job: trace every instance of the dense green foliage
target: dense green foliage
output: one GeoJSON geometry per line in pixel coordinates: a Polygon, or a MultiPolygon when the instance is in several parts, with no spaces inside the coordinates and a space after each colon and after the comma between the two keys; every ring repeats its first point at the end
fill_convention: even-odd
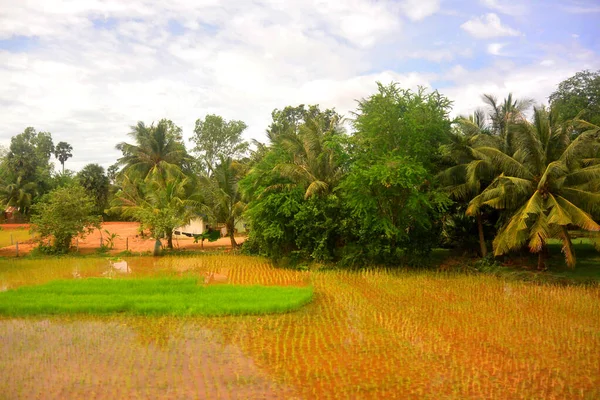
{"type": "Polygon", "coordinates": [[[248,144],[242,139],[242,133],[247,127],[243,121],[226,121],[221,116],[210,114],[203,119],[198,119],[195,124],[194,135],[191,140],[195,143],[194,151],[198,154],[199,160],[206,172],[212,172],[222,158],[239,158],[247,152],[248,148],[248,144]]]}
{"type": "Polygon", "coordinates": [[[585,120],[600,126],[600,70],[595,72],[587,71],[580,71],[572,77],[564,81],[559,84],[557,90],[550,95],[549,100],[551,106],[557,113],[561,121],[566,121],[577,117],[585,120]]]}
{"type": "Polygon", "coordinates": [[[600,231],[600,143],[599,72],[583,71],[559,84],[550,97],[550,106],[534,105],[531,99],[507,96],[501,100],[490,94],[482,94],[482,106],[469,116],[450,117],[452,103],[439,92],[425,89],[409,90],[396,83],[378,84],[376,92],[358,101],[356,110],[346,119],[332,109],[322,109],[317,105],[288,106],[272,111],[272,120],[266,131],[267,143],[253,142],[253,151],[242,136],[247,126],[243,121],[227,120],[212,114],[197,120],[192,138],[194,156],[187,152],[182,129],[166,118],[150,125],[138,121],[129,134],[132,141],[116,145],[123,154],[105,175],[101,166],[90,164],[75,176],[71,171],[54,175],[49,159],[53,151],[62,163],[69,157],[71,147],[62,141],[54,148],[50,134],[29,128],[13,138],[0,163],[0,200],[25,214],[51,189],[81,184],[94,201],[94,214],[101,214],[109,203],[111,217],[139,220],[158,241],[163,238],[171,249],[174,230],[200,217],[218,233],[225,228],[233,248],[237,248],[236,227],[243,225],[250,231],[243,250],[286,262],[328,262],[350,265],[422,263],[435,247],[443,246],[487,257],[491,248],[495,257],[528,250],[539,255],[539,267],[544,268],[548,240],[560,239],[568,266],[574,267],[576,258],[571,243],[569,230],[600,231]]]}
{"type": "Polygon", "coordinates": [[[33,207],[34,214],[31,220],[34,229],[43,240],[51,238],[53,251],[63,253],[69,250],[72,239],[79,235],[83,235],[100,226],[100,216],[93,215],[94,207],[94,200],[88,196],[82,187],[76,185],[56,189],[47,194],[42,200],[33,207]]]}
{"type": "Polygon", "coordinates": [[[152,278],[120,279],[91,278],[78,280],[55,281],[42,285],[17,288],[0,294],[0,314],[12,316],[34,315],[83,314],[101,315],[119,313],[142,315],[218,316],[227,315],[255,315],[290,312],[312,301],[313,293],[312,287],[299,287],[220,285],[199,286],[197,279],[152,278]]]}
{"type": "Polygon", "coordinates": [[[85,189],[87,194],[93,199],[95,204],[94,213],[100,215],[104,213],[108,205],[108,200],[110,185],[109,179],[105,173],[104,168],[97,164],[87,164],[76,176],[79,184],[85,189]]]}

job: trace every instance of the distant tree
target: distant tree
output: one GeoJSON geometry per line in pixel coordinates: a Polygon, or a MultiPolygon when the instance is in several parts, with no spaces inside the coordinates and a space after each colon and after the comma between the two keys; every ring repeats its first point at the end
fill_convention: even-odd
{"type": "Polygon", "coordinates": [[[105,174],[104,168],[97,164],[87,164],[77,175],[77,179],[80,185],[85,189],[87,194],[94,199],[95,207],[94,212],[97,214],[103,214],[108,205],[109,186],[110,186],[109,178],[105,174]]]}
{"type": "Polygon", "coordinates": [[[29,206],[35,202],[37,198],[47,192],[52,186],[52,176],[53,166],[50,162],[50,157],[53,151],[53,145],[51,134],[47,132],[37,132],[34,128],[28,127],[21,133],[11,138],[10,147],[1,161],[0,170],[1,185],[5,193],[10,192],[15,193],[15,188],[21,191],[19,196],[12,196],[12,203],[19,197],[20,211],[26,215],[29,211],[29,206]]]}
{"type": "Polygon", "coordinates": [[[28,127],[22,133],[12,137],[8,153],[5,158],[8,170],[15,179],[19,176],[23,178],[24,181],[42,183],[39,181],[47,181],[51,175],[52,167],[49,161],[54,148],[50,132],[37,132],[33,127],[28,127]]]}
{"type": "Polygon", "coordinates": [[[559,120],[566,121],[578,117],[596,125],[600,125],[600,70],[595,72],[586,70],[577,73],[559,84],[557,89],[549,97],[550,105],[557,112],[559,120]]]}
{"type": "Polygon", "coordinates": [[[94,200],[89,197],[81,186],[74,186],[57,188],[49,193],[38,203],[33,206],[34,214],[31,219],[34,231],[38,232],[41,239],[52,239],[52,247],[55,252],[62,253],[68,252],[72,239],[79,235],[84,235],[100,227],[100,217],[93,214],[94,206],[94,200]]]}
{"type": "Polygon", "coordinates": [[[59,174],[54,174],[50,180],[52,189],[57,189],[55,188],[62,187],[71,186],[77,183],[76,177],[73,171],[67,169],[59,174]]]}
{"type": "Polygon", "coordinates": [[[108,167],[107,172],[107,176],[111,184],[116,184],[117,177],[119,170],[119,165],[117,164],[113,164],[108,167]]]}
{"type": "Polygon", "coordinates": [[[206,172],[211,172],[222,157],[235,159],[244,155],[248,149],[248,143],[242,139],[242,133],[248,127],[243,121],[235,120],[228,121],[218,115],[210,114],[203,119],[198,119],[195,126],[194,135],[191,140],[195,143],[194,151],[197,153],[206,172]]]}
{"type": "Polygon", "coordinates": [[[73,156],[72,153],[73,147],[69,144],[62,141],[58,143],[54,149],[54,154],[57,159],[58,159],[62,166],[62,171],[64,175],[64,165],[67,160],[73,156]]]}
{"type": "Polygon", "coordinates": [[[297,106],[288,106],[281,110],[275,109],[272,113],[272,121],[267,130],[267,137],[273,143],[277,141],[279,137],[293,135],[297,134],[300,127],[308,121],[317,119],[321,122],[322,126],[330,127],[341,122],[341,116],[333,109],[320,110],[319,105],[312,105],[306,106],[302,104],[297,106]]]}

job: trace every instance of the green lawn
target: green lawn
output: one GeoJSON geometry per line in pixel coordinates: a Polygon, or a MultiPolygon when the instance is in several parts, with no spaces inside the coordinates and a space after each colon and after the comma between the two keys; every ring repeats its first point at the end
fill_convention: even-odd
{"type": "Polygon", "coordinates": [[[60,280],[37,286],[26,286],[0,293],[0,314],[12,316],[70,314],[90,314],[94,315],[120,313],[140,315],[194,315],[211,316],[234,315],[252,315],[289,312],[298,309],[312,300],[313,292],[312,287],[276,286],[199,285],[197,279],[155,278],[125,279],[88,278],[90,279],[60,280]]]}

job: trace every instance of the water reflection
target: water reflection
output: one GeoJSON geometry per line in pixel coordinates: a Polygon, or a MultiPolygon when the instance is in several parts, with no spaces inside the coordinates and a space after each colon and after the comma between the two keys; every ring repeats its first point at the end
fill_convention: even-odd
{"type": "Polygon", "coordinates": [[[119,260],[117,261],[110,261],[108,267],[106,271],[104,271],[102,275],[111,278],[115,277],[118,274],[130,274],[131,270],[127,262],[123,260],[119,260]]]}

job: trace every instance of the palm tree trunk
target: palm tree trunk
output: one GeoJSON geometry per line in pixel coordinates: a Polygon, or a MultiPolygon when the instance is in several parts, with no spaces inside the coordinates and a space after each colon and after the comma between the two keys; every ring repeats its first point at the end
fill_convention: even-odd
{"type": "Polygon", "coordinates": [[[477,221],[479,238],[481,255],[484,259],[487,255],[487,246],[486,244],[484,235],[482,218],[481,213],[477,213],[477,221]]]}
{"type": "Polygon", "coordinates": [[[538,252],[538,258],[537,269],[540,271],[544,270],[545,266],[545,260],[544,262],[545,256],[545,249],[543,249],[538,252]]]}
{"type": "Polygon", "coordinates": [[[235,224],[232,219],[232,221],[227,224],[226,227],[227,225],[228,234],[230,238],[232,249],[234,249],[237,247],[237,243],[234,236],[235,224]]]}

